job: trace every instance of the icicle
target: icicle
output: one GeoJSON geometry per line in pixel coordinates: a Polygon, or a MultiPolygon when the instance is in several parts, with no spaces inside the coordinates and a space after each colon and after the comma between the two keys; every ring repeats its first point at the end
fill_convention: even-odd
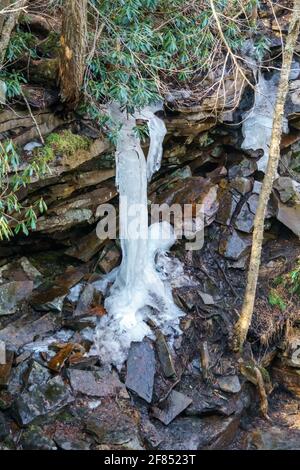
{"type": "Polygon", "coordinates": [[[109,108],[112,118],[121,125],[116,148],[117,180],[120,199],[120,236],[122,252],[122,262],[115,274],[115,281],[105,302],[105,306],[108,314],[101,319],[96,332],[96,344],[101,361],[120,368],[126,359],[129,347],[132,341],[141,341],[145,336],[152,337],[152,333],[147,323],[147,319],[152,318],[161,329],[164,334],[172,336],[179,333],[179,319],[183,312],[174,304],[170,285],[167,281],[161,278],[154,261],[157,253],[165,252],[173,245],[176,239],[173,229],[167,222],[155,223],[148,228],[147,189],[147,181],[160,166],[162,155],[162,145],[166,130],[163,121],[154,114],[162,106],[147,107],[130,115],[121,111],[117,103],[112,103],[109,108]],[[147,120],[149,130],[150,144],[147,163],[138,137],[134,131],[137,119],[147,120]],[[138,228],[138,233],[132,230],[133,225],[138,228]]]}
{"type": "MultiPolygon", "coordinates": [[[[253,108],[243,116],[244,121],[242,127],[242,133],[244,137],[241,147],[246,150],[248,149],[257,150],[263,150],[264,153],[257,163],[258,170],[265,172],[267,166],[269,155],[269,147],[271,139],[272,128],[275,104],[277,93],[279,73],[275,73],[270,80],[266,80],[261,72],[258,72],[258,80],[255,91],[255,100],[253,108]]],[[[283,132],[288,132],[288,123],[286,118],[284,118],[283,128],[283,132]]]]}
{"type": "Polygon", "coordinates": [[[146,107],[141,110],[135,114],[136,119],[140,119],[147,120],[148,129],[149,131],[150,145],[148,154],[147,159],[147,177],[148,181],[150,181],[154,173],[160,169],[161,163],[162,158],[163,150],[162,144],[167,131],[163,120],[157,117],[154,113],[163,109],[163,107],[161,103],[150,107],[146,107]]]}

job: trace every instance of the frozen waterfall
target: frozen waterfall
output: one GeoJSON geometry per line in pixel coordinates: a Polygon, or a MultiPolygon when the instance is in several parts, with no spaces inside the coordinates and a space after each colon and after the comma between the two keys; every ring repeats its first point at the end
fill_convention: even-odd
{"type": "Polygon", "coordinates": [[[102,317],[97,328],[95,341],[101,362],[115,365],[119,369],[127,357],[128,350],[132,341],[142,341],[145,336],[152,337],[152,332],[146,321],[151,318],[166,336],[171,337],[179,333],[179,319],[184,313],[174,304],[170,284],[156,269],[155,258],[169,249],[174,243],[176,239],[172,226],[166,222],[152,224],[148,229],[147,188],[147,182],[160,167],[162,155],[162,143],[167,130],[163,121],[154,113],[161,109],[161,105],[147,107],[131,115],[121,110],[118,104],[112,103],[109,108],[112,119],[120,126],[116,148],[116,179],[120,200],[120,237],[122,252],[122,261],[120,266],[109,275],[114,282],[105,301],[106,315],[102,317]],[[137,118],[147,121],[150,143],[147,161],[141,146],[140,139],[134,131],[137,118]]]}

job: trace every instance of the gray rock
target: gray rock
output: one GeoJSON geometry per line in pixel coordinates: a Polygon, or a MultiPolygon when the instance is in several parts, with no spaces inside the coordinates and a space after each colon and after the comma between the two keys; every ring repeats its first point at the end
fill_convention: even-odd
{"type": "Polygon", "coordinates": [[[54,441],[44,434],[43,429],[38,426],[32,425],[27,428],[29,429],[24,430],[21,436],[20,442],[22,449],[27,450],[55,450],[57,449],[54,441]]]}
{"type": "Polygon", "coordinates": [[[228,267],[231,267],[235,269],[239,269],[244,270],[246,267],[247,262],[248,258],[248,255],[246,255],[240,258],[236,261],[228,261],[228,267]]]}
{"type": "Polygon", "coordinates": [[[234,230],[231,231],[227,230],[223,235],[219,247],[219,252],[227,258],[233,260],[237,260],[248,252],[252,242],[252,237],[245,235],[234,230]]]}
{"type": "Polygon", "coordinates": [[[34,288],[38,287],[43,281],[43,276],[35,267],[26,257],[22,257],[19,261],[19,262],[21,266],[28,278],[28,279],[33,281],[34,283],[34,288]]]}
{"type": "Polygon", "coordinates": [[[241,385],[239,379],[237,375],[232,375],[234,376],[225,376],[218,379],[218,384],[221,390],[228,393],[234,393],[232,394],[239,393],[241,390],[241,385]]]}
{"type": "Polygon", "coordinates": [[[237,194],[233,194],[229,191],[227,191],[223,196],[220,201],[219,205],[219,209],[217,215],[216,220],[220,223],[224,225],[230,225],[232,217],[236,209],[238,203],[241,197],[237,194]]]}
{"type": "Polygon", "coordinates": [[[289,429],[285,431],[281,428],[274,426],[269,429],[265,430],[257,430],[252,432],[248,439],[248,449],[269,450],[300,450],[300,446],[299,431],[294,431],[289,429]]]}
{"type": "Polygon", "coordinates": [[[79,298],[76,308],[74,312],[74,317],[78,317],[86,315],[89,313],[89,308],[90,308],[94,298],[95,289],[94,288],[91,284],[87,284],[82,291],[79,298]]]}
{"type": "Polygon", "coordinates": [[[109,245],[108,249],[103,253],[102,254],[98,263],[98,265],[102,272],[107,273],[111,272],[115,267],[119,265],[121,255],[120,252],[119,248],[114,244],[110,245],[109,245]]]}
{"type": "Polygon", "coordinates": [[[59,434],[55,434],[54,438],[55,442],[59,448],[66,451],[73,450],[89,450],[91,445],[91,442],[86,442],[86,440],[80,439],[68,438],[61,433],[59,434]]]}
{"type": "Polygon", "coordinates": [[[163,442],[159,445],[159,449],[164,450],[173,450],[171,451],[182,450],[221,449],[226,448],[234,438],[239,424],[239,416],[233,415],[226,418],[218,416],[198,417],[180,417],[175,420],[168,426],[163,428],[163,442]]]}
{"type": "Polygon", "coordinates": [[[72,388],[76,392],[78,392],[90,396],[98,397],[102,398],[110,396],[116,396],[120,390],[125,388],[124,384],[121,383],[118,377],[116,372],[107,370],[106,369],[102,370],[91,371],[76,369],[69,369],[68,374],[72,388]]]}
{"type": "Polygon", "coordinates": [[[274,186],[275,190],[276,208],[276,215],[277,219],[285,225],[291,230],[300,238],[300,184],[290,178],[286,177],[281,177],[276,180],[274,186]]]}
{"type": "Polygon", "coordinates": [[[259,197],[257,194],[253,194],[248,198],[247,203],[249,207],[249,208],[254,216],[257,210],[258,203],[259,197]]]}
{"type": "Polygon", "coordinates": [[[166,100],[171,103],[178,101],[176,100],[181,100],[188,99],[191,95],[191,91],[183,89],[178,89],[180,90],[173,90],[166,95],[166,100]]]}
{"type": "Polygon", "coordinates": [[[228,176],[230,180],[235,179],[238,177],[247,177],[251,175],[257,170],[257,166],[255,161],[254,160],[244,159],[242,162],[237,165],[232,166],[228,171],[228,176]]]}
{"type": "Polygon", "coordinates": [[[262,187],[262,183],[258,181],[255,181],[253,185],[253,193],[258,194],[260,193],[262,187]]]}
{"type": "Polygon", "coordinates": [[[1,284],[10,281],[33,281],[34,288],[38,287],[42,282],[42,275],[33,265],[26,257],[22,257],[11,262],[5,265],[0,268],[0,278],[1,284]]]}
{"type": "Polygon", "coordinates": [[[10,430],[8,425],[2,412],[0,412],[0,441],[2,441],[10,434],[10,430]]]}
{"type": "MultiPolygon", "coordinates": [[[[218,415],[229,416],[239,410],[240,404],[238,401],[237,396],[234,395],[227,397],[219,393],[214,393],[213,387],[199,379],[199,375],[193,374],[193,376],[189,375],[184,375],[177,387],[177,390],[184,394],[186,394],[193,400],[189,407],[185,411],[185,415],[190,416],[202,416],[215,414],[218,415]]],[[[197,364],[199,368],[199,363],[197,360],[197,364]]]]}
{"type": "Polygon", "coordinates": [[[142,416],[140,426],[140,430],[141,436],[143,440],[147,445],[148,447],[156,449],[163,440],[162,432],[161,434],[156,428],[146,416],[142,416]]]}
{"type": "Polygon", "coordinates": [[[66,296],[62,296],[56,298],[51,301],[47,302],[44,304],[35,306],[36,309],[42,311],[52,311],[58,313],[60,313],[62,310],[65,297],[66,296]]]}
{"type": "Polygon", "coordinates": [[[211,305],[215,304],[214,298],[209,294],[199,291],[199,294],[202,300],[205,305],[211,305]]]}
{"type": "Polygon", "coordinates": [[[15,401],[13,407],[13,412],[19,424],[22,426],[29,424],[35,419],[39,417],[58,410],[62,408],[74,400],[68,389],[60,377],[55,377],[47,382],[45,385],[34,385],[30,387],[28,391],[23,392],[15,401]]]}
{"type": "Polygon", "coordinates": [[[153,407],[153,416],[160,420],[163,424],[168,425],[183,411],[192,403],[192,399],[185,395],[179,392],[172,390],[166,400],[158,407],[153,407]]]}
{"type": "Polygon", "coordinates": [[[176,377],[176,371],[174,366],[174,362],[172,357],[170,349],[166,340],[163,334],[158,330],[156,332],[156,348],[157,352],[162,368],[165,377],[176,377]]]}
{"type": "Polygon", "coordinates": [[[30,363],[28,361],[20,363],[17,367],[13,367],[10,379],[8,385],[8,390],[12,395],[16,395],[21,393],[21,392],[24,388],[26,384],[26,382],[25,378],[28,372],[30,367],[30,363]]]}
{"type": "Polygon", "coordinates": [[[296,181],[289,177],[279,177],[274,183],[274,189],[276,189],[279,195],[281,202],[285,203],[292,199],[295,199],[295,195],[299,195],[300,193],[300,183],[296,182],[296,181]]]}
{"type": "Polygon", "coordinates": [[[296,80],[299,76],[300,72],[300,68],[299,63],[295,60],[293,60],[291,66],[291,72],[290,70],[289,80],[296,80]]]}
{"type": "Polygon", "coordinates": [[[277,213],[277,219],[286,226],[296,235],[300,238],[300,204],[294,205],[296,206],[290,207],[285,205],[280,202],[278,202],[277,213]]]}
{"type": "Polygon", "coordinates": [[[56,318],[52,314],[48,314],[43,316],[37,320],[31,322],[23,318],[14,322],[10,324],[5,328],[0,331],[0,337],[12,350],[17,350],[24,345],[33,341],[36,336],[45,334],[49,332],[54,330],[57,326],[56,322],[56,318]]]}
{"type": "Polygon", "coordinates": [[[242,232],[248,233],[252,232],[254,224],[254,214],[251,212],[247,201],[246,201],[241,208],[236,218],[234,223],[234,227],[242,232]]]}
{"type": "Polygon", "coordinates": [[[155,357],[153,347],[150,342],[145,340],[144,342],[132,342],[127,361],[126,387],[135,392],[139,396],[149,403],[152,401],[153,390],[155,370],[155,357]]]}
{"type": "Polygon", "coordinates": [[[51,374],[48,368],[42,366],[42,365],[35,361],[32,361],[32,363],[30,367],[28,376],[27,381],[27,386],[36,385],[42,385],[46,383],[51,377],[51,374]]]}
{"type": "Polygon", "coordinates": [[[231,181],[230,186],[241,194],[244,195],[251,191],[252,187],[252,184],[251,180],[245,177],[237,177],[231,181]]]}
{"type": "Polygon", "coordinates": [[[79,283],[77,284],[71,288],[69,293],[67,296],[67,300],[73,303],[77,302],[78,300],[83,287],[83,283],[79,283]]]}
{"type": "Polygon", "coordinates": [[[15,313],[17,307],[19,302],[29,297],[32,291],[34,286],[32,281],[13,281],[8,283],[0,285],[0,315],[7,315],[15,313]]]}
{"type": "Polygon", "coordinates": [[[138,429],[137,422],[138,418],[131,408],[125,411],[113,400],[113,401],[106,402],[105,406],[101,406],[96,410],[93,413],[87,421],[86,426],[87,431],[93,435],[99,444],[119,445],[123,447],[140,450],[142,449],[138,437],[138,429]]]}

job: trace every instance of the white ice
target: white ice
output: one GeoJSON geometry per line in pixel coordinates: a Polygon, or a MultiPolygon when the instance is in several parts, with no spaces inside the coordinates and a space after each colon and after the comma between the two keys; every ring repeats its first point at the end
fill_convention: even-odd
{"type": "MultiPolygon", "coordinates": [[[[246,150],[248,149],[257,150],[262,149],[264,152],[263,156],[258,160],[257,165],[258,170],[264,172],[266,171],[269,155],[269,149],[271,138],[275,106],[279,77],[279,73],[274,73],[270,80],[266,79],[260,71],[258,74],[258,81],[255,90],[255,99],[253,108],[243,116],[242,132],[244,139],[241,147],[246,150]]],[[[283,132],[288,133],[288,123],[286,118],[284,118],[283,127],[283,132]]]]}
{"type": "Polygon", "coordinates": [[[118,269],[110,274],[110,278],[103,281],[97,287],[106,291],[108,283],[115,280],[104,303],[108,314],[102,317],[96,330],[95,342],[101,362],[114,365],[119,369],[126,359],[131,342],[142,341],[145,336],[152,337],[152,332],[147,322],[151,318],[161,330],[170,340],[180,333],[179,320],[183,313],[174,303],[170,284],[157,268],[155,262],[156,257],[169,250],[176,240],[172,226],[166,222],[152,224],[148,229],[147,190],[147,182],[160,167],[162,155],[162,145],[166,130],[164,122],[154,114],[162,106],[147,107],[131,115],[121,110],[115,102],[108,107],[113,120],[121,125],[116,146],[116,178],[120,199],[120,237],[122,252],[122,262],[118,269]],[[144,119],[148,123],[150,143],[147,161],[143,152],[140,141],[134,130],[136,119],[144,119]],[[131,210],[135,204],[144,209],[135,213],[131,210]],[[140,228],[138,236],[129,229],[133,226],[140,228]]]}

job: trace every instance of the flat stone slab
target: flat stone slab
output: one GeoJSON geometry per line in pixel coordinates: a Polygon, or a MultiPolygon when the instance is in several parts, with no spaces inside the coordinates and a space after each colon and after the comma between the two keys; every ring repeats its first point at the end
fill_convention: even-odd
{"type": "Polygon", "coordinates": [[[127,361],[126,387],[137,394],[139,397],[143,398],[146,402],[151,403],[152,400],[155,370],[155,356],[152,344],[148,341],[141,342],[132,342],[127,361]]]}
{"type": "Polygon", "coordinates": [[[124,404],[119,404],[113,399],[107,401],[96,410],[93,413],[86,423],[86,428],[89,433],[93,435],[99,444],[118,445],[137,450],[142,450],[139,440],[138,433],[138,425],[140,418],[139,413],[128,404],[126,408],[124,408],[124,404]]]}
{"type": "Polygon", "coordinates": [[[7,346],[15,351],[24,345],[33,341],[36,336],[45,334],[56,329],[57,325],[55,316],[51,314],[47,314],[37,320],[29,322],[22,318],[13,323],[10,324],[6,327],[0,331],[0,339],[6,342],[7,346]]]}
{"type": "Polygon", "coordinates": [[[13,281],[8,283],[7,283],[0,286],[0,315],[9,315],[15,313],[18,303],[23,300],[29,297],[29,296],[33,290],[34,285],[32,281],[13,281]]]}
{"type": "Polygon", "coordinates": [[[163,442],[159,444],[158,449],[165,450],[186,450],[219,449],[225,449],[232,441],[235,437],[239,422],[239,416],[235,415],[226,418],[221,416],[195,417],[179,417],[166,427],[162,424],[158,423],[158,430],[162,430],[163,434],[163,442]]]}
{"type": "Polygon", "coordinates": [[[27,391],[23,392],[16,400],[13,406],[13,412],[19,424],[22,426],[29,424],[36,418],[58,410],[62,408],[74,400],[69,390],[60,377],[55,377],[42,386],[34,385],[27,391]]]}
{"type": "Polygon", "coordinates": [[[72,389],[76,392],[78,392],[89,396],[100,397],[102,398],[110,396],[116,396],[120,390],[125,389],[125,386],[120,381],[116,373],[107,370],[91,371],[76,369],[68,369],[68,374],[70,381],[72,389]]]}
{"type": "Polygon", "coordinates": [[[220,377],[218,380],[218,384],[221,390],[225,392],[235,394],[235,393],[239,393],[241,390],[241,385],[239,379],[237,375],[232,375],[234,376],[228,376],[220,377]]]}
{"type": "Polygon", "coordinates": [[[185,395],[179,392],[172,390],[166,400],[162,403],[162,407],[153,407],[153,416],[161,421],[163,424],[168,425],[183,411],[192,403],[192,399],[185,395]]]}

